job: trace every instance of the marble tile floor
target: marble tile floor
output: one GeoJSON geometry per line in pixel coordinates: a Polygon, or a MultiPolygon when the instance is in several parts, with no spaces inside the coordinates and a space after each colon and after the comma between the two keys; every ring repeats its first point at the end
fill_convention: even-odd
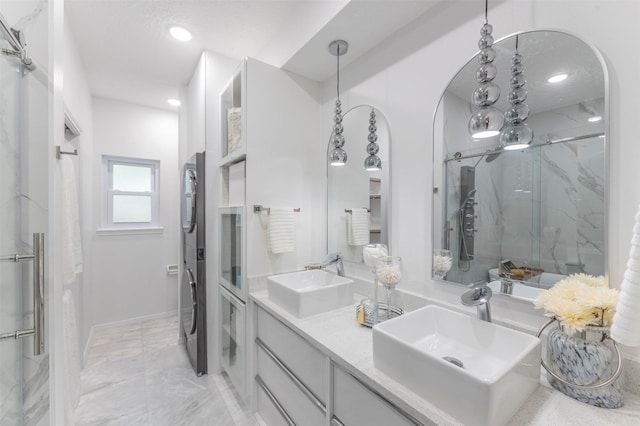
{"type": "Polygon", "coordinates": [[[197,377],[192,369],[183,346],[178,344],[178,316],[172,316],[133,324],[119,325],[94,331],[81,379],[81,396],[75,411],[75,425],[175,426],[179,425],[200,426],[259,426],[264,424],[249,414],[247,409],[240,404],[230,381],[224,373],[197,377]]]}

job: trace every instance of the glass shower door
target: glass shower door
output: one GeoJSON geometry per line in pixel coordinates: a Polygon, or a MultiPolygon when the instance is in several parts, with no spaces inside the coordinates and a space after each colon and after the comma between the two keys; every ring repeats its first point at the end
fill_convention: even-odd
{"type": "MultiPolygon", "coordinates": [[[[0,258],[0,330],[0,334],[22,329],[23,322],[22,313],[22,272],[25,265],[4,258],[23,251],[21,232],[22,225],[21,220],[20,144],[20,93],[21,65],[18,59],[2,54],[0,58],[0,258]]],[[[0,425],[10,424],[17,425],[22,424],[22,370],[22,339],[8,339],[0,342],[0,425]]],[[[0,39],[0,43],[4,49],[4,41],[0,39]]]]}

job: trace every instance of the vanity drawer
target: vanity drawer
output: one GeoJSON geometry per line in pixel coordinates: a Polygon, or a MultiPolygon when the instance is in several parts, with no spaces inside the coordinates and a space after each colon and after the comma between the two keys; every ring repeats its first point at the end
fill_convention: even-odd
{"type": "Polygon", "coordinates": [[[326,358],[323,354],[278,320],[259,307],[257,317],[257,336],[288,369],[326,406],[327,378],[326,358]]]}
{"type": "Polygon", "coordinates": [[[267,352],[268,348],[266,350],[259,346],[257,347],[257,371],[258,375],[284,410],[297,425],[314,426],[324,426],[325,422],[325,414],[324,407],[319,406],[314,403],[312,398],[305,394],[305,390],[298,387],[294,382],[295,379],[290,378],[277,363],[267,352]]]}
{"type": "Polygon", "coordinates": [[[271,426],[290,426],[290,424],[280,412],[274,401],[270,398],[268,393],[260,384],[257,388],[257,412],[265,424],[271,426]]]}
{"type": "Polygon", "coordinates": [[[343,424],[347,426],[372,425],[413,426],[420,425],[393,407],[390,403],[374,392],[370,390],[355,378],[334,364],[333,369],[333,404],[334,416],[332,420],[336,417],[340,420],[334,424],[343,424]]]}

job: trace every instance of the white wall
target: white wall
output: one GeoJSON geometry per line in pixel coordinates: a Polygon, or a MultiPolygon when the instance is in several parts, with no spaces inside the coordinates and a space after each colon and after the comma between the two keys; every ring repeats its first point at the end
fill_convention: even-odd
{"type": "Polygon", "coordinates": [[[177,311],[177,294],[178,276],[167,276],[166,265],[179,263],[179,195],[180,177],[178,159],[178,114],[118,101],[95,97],[92,99],[94,148],[91,156],[92,184],[83,195],[83,208],[90,210],[90,218],[84,225],[92,235],[88,243],[92,258],[91,268],[85,273],[85,283],[91,286],[91,303],[92,321],[94,325],[177,311]],[[132,235],[98,234],[102,219],[102,155],[108,155],[160,160],[160,225],[165,228],[162,233],[132,235]]]}
{"type": "MultiPolygon", "coordinates": [[[[430,14],[419,18],[341,73],[346,109],[362,103],[369,103],[381,109],[388,118],[392,134],[392,252],[404,258],[406,273],[400,287],[420,294],[449,298],[455,304],[462,289],[431,282],[431,202],[432,116],[442,92],[455,72],[475,54],[482,20],[482,7],[473,7],[470,1],[443,2],[430,10],[430,14]],[[422,187],[422,196],[416,196],[418,188],[422,187]]],[[[611,179],[609,186],[609,269],[611,286],[619,286],[622,279],[629,249],[634,215],[640,202],[640,188],[636,172],[640,149],[637,143],[637,101],[640,97],[640,87],[637,83],[640,67],[637,56],[629,53],[640,49],[640,30],[637,25],[640,14],[640,3],[632,1],[582,2],[568,1],[523,1],[511,0],[492,6],[489,15],[496,39],[517,31],[545,28],[559,28],[575,34],[591,42],[601,50],[609,65],[611,113],[610,126],[611,179]]],[[[528,312],[526,306],[515,307],[516,303],[495,303],[495,315],[536,324],[542,322],[541,314],[528,312]]],[[[334,85],[335,80],[324,83],[323,134],[330,135],[334,85]]]]}
{"type": "Polygon", "coordinates": [[[322,164],[318,159],[326,157],[326,139],[321,136],[319,119],[321,114],[320,97],[321,93],[319,84],[249,58],[247,68],[247,132],[245,136],[247,145],[246,175],[247,253],[247,274],[250,278],[301,269],[305,264],[324,260],[326,250],[313,243],[321,239],[325,228],[323,203],[324,179],[322,164]],[[252,205],[300,208],[300,212],[296,214],[296,242],[295,251],[291,253],[273,254],[268,250],[266,234],[266,214],[253,214],[252,205]]]}

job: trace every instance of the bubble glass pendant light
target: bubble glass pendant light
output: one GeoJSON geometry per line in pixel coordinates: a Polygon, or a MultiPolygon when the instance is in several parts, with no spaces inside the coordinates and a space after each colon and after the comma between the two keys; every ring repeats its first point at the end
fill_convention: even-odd
{"type": "Polygon", "coordinates": [[[379,147],[377,143],[377,138],[376,115],[373,107],[370,114],[369,124],[368,131],[369,129],[368,142],[369,142],[366,148],[366,150],[369,156],[365,158],[364,164],[366,171],[378,171],[382,169],[382,163],[380,158],[376,155],[379,151],[379,147]]]}
{"type": "Polygon", "coordinates": [[[480,84],[473,93],[472,98],[472,102],[478,109],[474,111],[468,123],[468,130],[472,137],[478,139],[491,137],[499,135],[504,123],[504,117],[502,113],[493,106],[498,100],[500,96],[500,88],[493,81],[497,74],[497,70],[493,62],[496,56],[496,51],[492,48],[494,40],[492,34],[493,28],[488,22],[488,0],[485,0],[485,13],[484,24],[480,31],[481,37],[478,43],[480,50],[477,56],[480,65],[475,74],[476,81],[480,84]]]}
{"type": "Polygon", "coordinates": [[[342,148],[345,144],[345,140],[342,134],[343,131],[341,102],[339,96],[339,57],[347,53],[348,49],[348,43],[343,40],[337,40],[329,43],[329,50],[331,54],[337,57],[337,71],[336,75],[337,81],[337,97],[334,109],[334,120],[332,141],[334,146],[329,155],[329,161],[332,166],[342,166],[346,164],[347,160],[347,152],[342,148]]]}
{"type": "Polygon", "coordinates": [[[518,46],[519,38],[516,34],[516,43],[515,52],[512,59],[510,85],[511,91],[508,96],[510,107],[505,113],[505,118],[508,124],[503,130],[500,137],[500,145],[506,150],[516,150],[525,148],[532,142],[534,134],[532,129],[525,123],[529,114],[529,107],[524,103],[527,97],[527,90],[523,87],[527,84],[523,73],[524,67],[522,63],[522,57],[518,51],[518,46]]]}

